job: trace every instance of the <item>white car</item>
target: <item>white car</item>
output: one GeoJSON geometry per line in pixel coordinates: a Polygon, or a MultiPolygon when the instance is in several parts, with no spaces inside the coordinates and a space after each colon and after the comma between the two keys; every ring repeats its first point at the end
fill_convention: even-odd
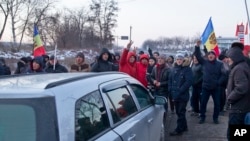
{"type": "Polygon", "coordinates": [[[85,141],[89,140],[104,141],[164,141],[164,126],[163,122],[164,110],[163,104],[166,104],[166,98],[158,96],[153,97],[138,81],[126,74],[117,72],[107,72],[105,73],[69,73],[47,74],[13,76],[0,78],[0,141],[85,141]]]}

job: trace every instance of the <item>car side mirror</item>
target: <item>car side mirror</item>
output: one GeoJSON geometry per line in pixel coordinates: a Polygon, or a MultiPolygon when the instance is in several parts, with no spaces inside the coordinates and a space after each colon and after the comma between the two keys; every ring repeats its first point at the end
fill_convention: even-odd
{"type": "Polygon", "coordinates": [[[163,105],[167,103],[167,99],[165,97],[161,96],[155,96],[154,99],[154,104],[161,105],[163,105]]]}

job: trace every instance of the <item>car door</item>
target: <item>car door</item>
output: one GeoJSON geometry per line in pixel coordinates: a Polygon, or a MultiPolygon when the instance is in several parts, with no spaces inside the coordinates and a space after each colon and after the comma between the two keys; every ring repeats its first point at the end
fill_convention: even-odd
{"type": "Polygon", "coordinates": [[[163,124],[163,114],[164,110],[163,106],[155,105],[153,104],[152,97],[146,89],[140,85],[135,83],[131,83],[130,85],[131,89],[136,97],[137,101],[139,104],[139,110],[140,114],[144,115],[147,121],[148,128],[149,132],[148,137],[150,141],[159,141],[161,137],[162,128],[163,124]]]}
{"type": "Polygon", "coordinates": [[[139,108],[136,104],[134,97],[130,92],[128,86],[127,88],[128,83],[125,81],[119,80],[118,80],[104,84],[100,86],[102,90],[104,100],[108,110],[109,116],[111,120],[111,128],[113,128],[114,132],[118,133],[124,141],[149,141],[148,135],[147,120],[144,116],[138,112],[138,108],[139,108]]]}
{"type": "Polygon", "coordinates": [[[104,104],[103,100],[99,91],[94,91],[82,97],[76,101],[75,112],[75,141],[90,140],[101,141],[120,141],[122,140],[120,136],[111,129],[110,124],[107,113],[107,110],[104,104]]]}

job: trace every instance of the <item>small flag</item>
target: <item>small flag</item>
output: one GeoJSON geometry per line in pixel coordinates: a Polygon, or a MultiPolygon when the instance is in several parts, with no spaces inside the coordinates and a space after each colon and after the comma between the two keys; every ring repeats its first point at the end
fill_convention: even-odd
{"type": "Polygon", "coordinates": [[[208,51],[213,50],[214,50],[217,56],[219,55],[219,49],[217,43],[216,37],[214,31],[213,25],[212,23],[211,16],[204,31],[201,37],[202,44],[205,45],[208,51]]]}
{"type": "Polygon", "coordinates": [[[37,26],[35,24],[34,27],[34,37],[33,35],[34,39],[33,37],[34,42],[33,46],[34,46],[33,52],[33,56],[35,57],[37,56],[41,56],[45,54],[46,54],[46,52],[40,37],[37,26]]]}

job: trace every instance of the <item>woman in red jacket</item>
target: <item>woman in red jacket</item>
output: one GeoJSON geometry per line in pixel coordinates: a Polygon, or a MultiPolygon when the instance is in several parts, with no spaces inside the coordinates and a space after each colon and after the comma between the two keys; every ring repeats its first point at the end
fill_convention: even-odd
{"type": "Polygon", "coordinates": [[[137,66],[137,70],[136,68],[137,73],[137,77],[136,77],[138,81],[140,81],[146,88],[148,84],[146,77],[147,69],[149,60],[149,56],[147,54],[144,54],[140,55],[139,63],[138,61],[136,65],[137,66]]]}
{"type": "Polygon", "coordinates": [[[119,71],[122,72],[126,73],[135,78],[137,78],[136,63],[136,55],[134,51],[129,51],[133,42],[131,41],[123,51],[120,61],[119,66],[119,71]]]}

